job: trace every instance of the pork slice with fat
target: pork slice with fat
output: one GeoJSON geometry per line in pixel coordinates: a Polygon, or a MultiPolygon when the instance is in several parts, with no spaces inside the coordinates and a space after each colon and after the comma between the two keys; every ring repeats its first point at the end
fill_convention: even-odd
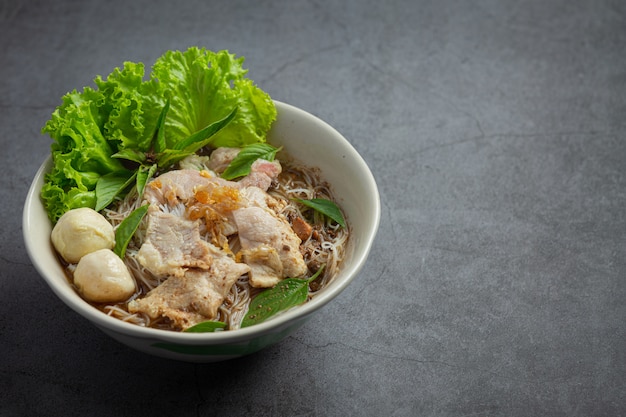
{"type": "Polygon", "coordinates": [[[153,319],[165,316],[178,327],[183,329],[203,321],[215,318],[220,306],[239,277],[249,272],[250,268],[245,264],[238,263],[223,251],[200,238],[198,223],[150,208],[145,240],[137,255],[138,261],[155,275],[167,277],[165,281],[142,298],[131,301],[128,306],[130,313],[143,312],[153,319]]]}
{"type": "Polygon", "coordinates": [[[200,239],[199,223],[168,213],[162,212],[151,205],[148,214],[148,224],[144,241],[136,256],[139,263],[156,276],[182,276],[187,268],[195,268],[208,269],[213,259],[209,243],[200,239]]]}
{"type": "Polygon", "coordinates": [[[210,320],[217,317],[218,310],[224,301],[230,290],[240,276],[246,273],[249,269],[247,265],[235,262],[226,256],[221,256],[218,261],[213,262],[210,270],[188,269],[182,277],[170,277],[160,285],[152,290],[143,298],[131,301],[128,305],[130,313],[144,313],[153,319],[164,317],[169,318],[177,328],[185,329],[203,321],[210,320]]]}
{"type": "Polygon", "coordinates": [[[244,263],[248,264],[251,269],[249,275],[251,285],[255,287],[272,287],[286,277],[300,277],[307,273],[307,267],[299,248],[301,241],[295,233],[287,221],[279,217],[270,210],[253,206],[239,209],[233,212],[234,219],[238,229],[244,263]]]}

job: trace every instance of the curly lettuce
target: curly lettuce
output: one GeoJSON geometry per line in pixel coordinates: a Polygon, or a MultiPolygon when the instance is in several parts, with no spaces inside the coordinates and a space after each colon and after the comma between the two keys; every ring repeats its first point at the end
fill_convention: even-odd
{"type": "Polygon", "coordinates": [[[53,167],[46,176],[41,196],[50,219],[54,224],[67,210],[80,207],[102,208],[101,202],[111,200],[98,195],[99,190],[111,190],[111,184],[120,183],[127,189],[131,179],[140,176],[150,168],[151,172],[175,162],[201,145],[237,147],[265,142],[267,133],[276,118],[276,110],[271,97],[246,77],[248,71],[243,68],[244,59],[226,51],[213,52],[203,48],[192,47],[184,51],[168,51],[156,60],[146,77],[144,63],[125,62],[122,68],[116,68],[105,78],[98,76],[94,79],[95,88],[85,87],[82,92],[73,91],[66,94],[42,129],[53,141],[51,148],[53,167]]]}
{"type": "Polygon", "coordinates": [[[247,72],[242,66],[244,59],[224,51],[216,53],[207,53],[205,49],[191,48],[184,53],[177,51],[168,51],[155,62],[152,71],[153,79],[160,89],[167,89],[170,96],[171,105],[165,124],[165,134],[168,147],[172,147],[178,142],[211,123],[226,117],[233,108],[238,108],[237,116],[223,129],[215,135],[212,144],[216,147],[226,146],[239,147],[249,144],[265,141],[265,136],[276,116],[274,104],[269,95],[259,90],[250,79],[245,77],[247,72]]]}

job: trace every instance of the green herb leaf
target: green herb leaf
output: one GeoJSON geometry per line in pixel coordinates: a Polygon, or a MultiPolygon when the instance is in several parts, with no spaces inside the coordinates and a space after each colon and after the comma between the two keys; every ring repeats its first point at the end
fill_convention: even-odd
{"type": "Polygon", "coordinates": [[[170,166],[178,162],[188,156],[194,153],[189,151],[179,150],[166,149],[158,155],[157,162],[158,166],[162,169],[166,169],[170,166]]]}
{"type": "Polygon", "coordinates": [[[115,235],[115,243],[114,252],[122,259],[124,259],[126,249],[131,239],[135,233],[141,221],[148,211],[149,205],[146,204],[136,209],[127,217],[120,224],[116,230],[115,235]]]}
{"type": "Polygon", "coordinates": [[[197,324],[188,328],[184,330],[184,332],[193,333],[202,333],[213,332],[219,329],[226,329],[226,323],[218,321],[206,321],[197,324]]]}
{"type": "Polygon", "coordinates": [[[266,290],[257,295],[251,302],[248,311],[241,324],[242,328],[263,322],[281,311],[303,303],[307,300],[309,283],[316,279],[321,273],[324,268],[323,265],[314,275],[307,279],[287,278],[282,281],[272,288],[266,290]]]}
{"type": "Polygon", "coordinates": [[[167,113],[170,107],[170,100],[168,99],[160,114],[157,120],[157,125],[155,135],[152,146],[153,151],[157,153],[161,152],[166,149],[165,132],[164,126],[167,113]]]}
{"type": "Polygon", "coordinates": [[[146,156],[143,152],[130,148],[126,148],[110,156],[113,158],[120,159],[125,159],[139,164],[143,164],[146,160],[146,156]]]}
{"type": "Polygon", "coordinates": [[[123,192],[132,182],[136,176],[136,172],[128,171],[117,171],[105,175],[99,178],[95,186],[96,201],[95,210],[99,211],[105,208],[114,200],[116,196],[123,192]]]}
{"type": "Polygon", "coordinates": [[[155,172],[157,168],[157,164],[154,164],[150,167],[142,165],[138,170],[137,173],[136,186],[138,193],[139,198],[142,198],[145,186],[149,180],[153,177],[155,172]]]}
{"type": "Polygon", "coordinates": [[[244,146],[222,174],[222,178],[230,180],[248,175],[250,173],[252,164],[258,159],[263,159],[269,161],[273,161],[276,154],[281,148],[276,148],[266,143],[256,143],[244,146]]]}
{"type": "Polygon", "coordinates": [[[343,227],[346,227],[346,223],[339,207],[333,202],[329,200],[325,199],[318,199],[302,200],[304,199],[294,199],[297,201],[306,206],[310,207],[333,220],[343,227]]]}
{"type": "Polygon", "coordinates": [[[174,150],[185,151],[192,153],[194,153],[201,148],[210,144],[212,136],[219,132],[222,128],[226,127],[237,114],[238,109],[236,106],[227,116],[222,119],[210,124],[204,128],[181,141],[175,144],[173,148],[174,150]]]}

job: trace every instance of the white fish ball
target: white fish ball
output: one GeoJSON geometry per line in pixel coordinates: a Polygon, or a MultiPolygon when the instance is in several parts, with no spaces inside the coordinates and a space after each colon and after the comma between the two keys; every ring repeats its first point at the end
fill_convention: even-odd
{"type": "Polygon", "coordinates": [[[76,208],[68,211],[60,217],[53,229],[51,235],[52,242],[57,252],[69,263],[76,263],[86,254],[101,249],[113,249],[115,242],[115,235],[113,227],[101,214],[90,208],[76,208]]]}
{"type": "Polygon", "coordinates": [[[130,297],[135,291],[136,287],[136,283],[128,269],[122,260],[111,249],[101,249],[83,256],[80,260],[74,272],[74,283],[78,291],[86,300],[94,302],[119,302],[124,301],[130,297]]]}

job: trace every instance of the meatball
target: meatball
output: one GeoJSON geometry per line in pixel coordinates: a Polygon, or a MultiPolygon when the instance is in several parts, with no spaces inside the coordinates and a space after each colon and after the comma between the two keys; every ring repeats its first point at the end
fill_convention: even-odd
{"type": "Polygon", "coordinates": [[[86,255],[81,258],[74,272],[74,283],[79,293],[88,301],[104,303],[107,302],[119,302],[127,300],[135,292],[136,284],[130,272],[122,260],[111,249],[101,249],[86,255]]]}
{"type": "Polygon", "coordinates": [[[51,234],[51,240],[57,252],[69,263],[76,263],[85,255],[91,252],[101,249],[113,249],[115,242],[115,235],[113,227],[101,214],[90,208],[78,208],[70,210],[63,214],[54,227],[51,234]]]}

